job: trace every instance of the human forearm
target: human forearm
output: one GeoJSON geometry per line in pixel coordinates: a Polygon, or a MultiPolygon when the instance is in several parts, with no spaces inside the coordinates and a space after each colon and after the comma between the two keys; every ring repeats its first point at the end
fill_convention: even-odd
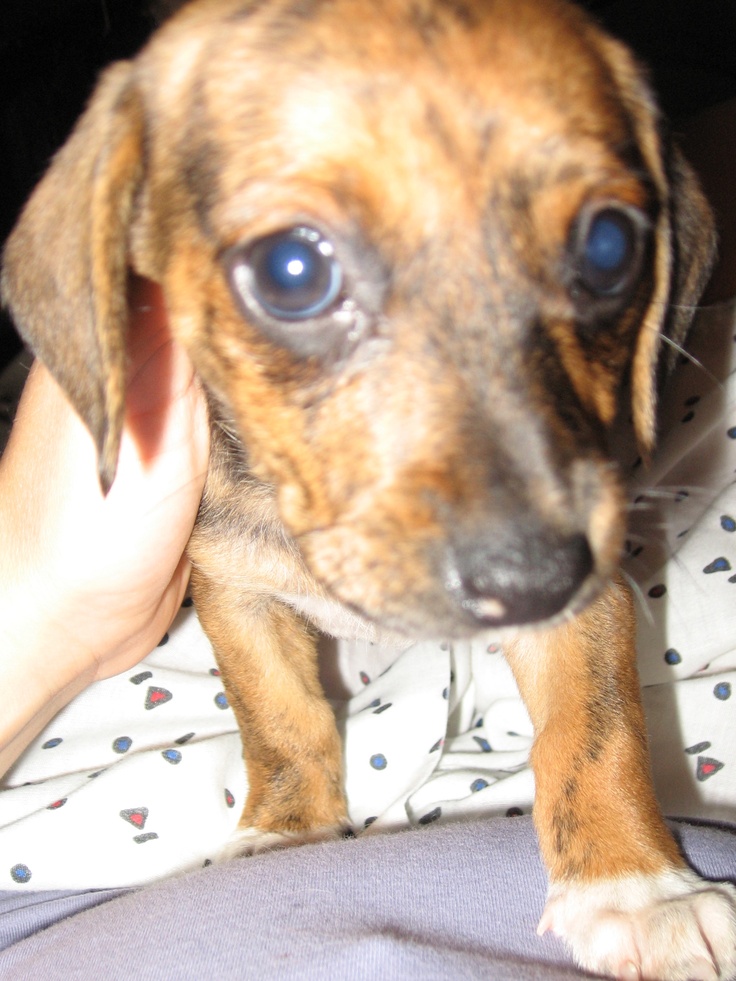
{"type": "Polygon", "coordinates": [[[11,439],[0,463],[0,760],[5,768],[48,719],[89,683],[127,669],[155,647],[179,608],[187,584],[189,568],[184,552],[197,512],[207,466],[208,428],[205,402],[185,355],[170,339],[159,292],[150,284],[138,283],[132,299],[128,411],[116,480],[107,497],[100,491],[93,440],[45,369],[34,365],[19,408],[11,439]]]}

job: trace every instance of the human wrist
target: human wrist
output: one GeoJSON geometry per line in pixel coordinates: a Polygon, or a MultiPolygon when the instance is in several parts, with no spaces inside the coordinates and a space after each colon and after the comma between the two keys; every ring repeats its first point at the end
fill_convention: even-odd
{"type": "Polygon", "coordinates": [[[65,628],[57,612],[50,614],[39,591],[24,580],[15,579],[11,587],[7,582],[7,568],[0,571],[0,621],[3,625],[2,645],[0,649],[0,691],[4,692],[3,711],[0,715],[0,775],[4,774],[28,745],[58,712],[95,679],[97,667],[93,658],[70,642],[65,628]]]}

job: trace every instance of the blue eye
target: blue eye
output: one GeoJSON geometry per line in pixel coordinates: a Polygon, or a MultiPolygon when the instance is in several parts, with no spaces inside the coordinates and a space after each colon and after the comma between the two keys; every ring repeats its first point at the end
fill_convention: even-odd
{"type": "Polygon", "coordinates": [[[343,280],[341,266],[335,257],[332,245],[315,230],[307,227],[298,227],[271,235],[259,240],[250,248],[247,263],[250,274],[250,293],[257,303],[271,316],[280,320],[297,321],[319,316],[331,307],[339,295],[343,280]]]}
{"type": "Polygon", "coordinates": [[[612,296],[622,292],[631,285],[638,271],[641,252],[639,228],[632,217],[625,211],[612,208],[607,208],[598,212],[587,225],[577,248],[577,261],[579,281],[589,292],[601,296],[612,296]]]}

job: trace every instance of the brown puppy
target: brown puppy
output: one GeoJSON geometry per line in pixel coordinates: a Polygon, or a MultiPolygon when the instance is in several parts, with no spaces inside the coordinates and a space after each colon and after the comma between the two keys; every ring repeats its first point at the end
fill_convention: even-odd
{"type": "Polygon", "coordinates": [[[736,894],[730,886],[706,884],[684,866],[643,775],[646,738],[636,675],[632,602],[615,575],[625,529],[624,480],[608,443],[629,382],[635,432],[644,454],[654,442],[657,374],[663,335],[681,340],[709,266],[713,236],[708,209],[687,166],[664,141],[650,94],[629,54],[563,0],[195,0],[163,27],[137,59],[108,70],[78,128],[35,193],[7,246],[2,290],[24,336],[62,384],[96,439],[104,488],[114,479],[124,402],[126,282],[130,269],[162,284],[174,335],[185,345],[210,395],[213,426],[211,470],[191,546],[194,596],[242,730],[251,791],[231,852],[338,833],[347,825],[338,735],[317,679],[314,626],[341,635],[453,638],[500,630],[536,730],[537,827],[552,886],[542,925],[566,937],[583,967],[624,977],[717,978],[736,971],[736,894]]]}

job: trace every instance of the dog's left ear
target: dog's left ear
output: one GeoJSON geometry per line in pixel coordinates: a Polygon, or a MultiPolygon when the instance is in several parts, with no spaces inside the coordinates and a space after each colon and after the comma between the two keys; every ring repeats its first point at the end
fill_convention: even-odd
{"type": "Polygon", "coordinates": [[[626,48],[615,41],[606,38],[602,43],[603,52],[628,111],[645,165],[652,179],[660,205],[658,221],[654,231],[654,290],[640,330],[632,371],[633,415],[636,436],[642,455],[648,458],[655,444],[658,390],[663,377],[674,365],[678,350],[666,338],[678,345],[683,345],[715,258],[716,238],[714,217],[694,172],[677,147],[670,141],[643,71],[626,48]]]}
{"type": "Polygon", "coordinates": [[[140,98],[131,80],[131,62],[120,62],[107,70],[68,142],[62,147],[27,204],[5,247],[1,287],[3,297],[23,338],[56,379],[93,436],[98,454],[98,472],[104,492],[108,490],[114,477],[123,422],[126,374],[127,290],[130,230],[143,175],[143,112],[140,98]]]}
{"type": "MultiPolygon", "coordinates": [[[[678,345],[684,344],[699,301],[713,268],[717,242],[715,218],[694,171],[677,146],[670,143],[665,159],[670,191],[671,248],[672,264],[670,279],[670,296],[663,327],[664,334],[678,345]]],[[[666,373],[674,366],[678,353],[676,348],[668,344],[661,354],[660,361],[666,373]]]]}

